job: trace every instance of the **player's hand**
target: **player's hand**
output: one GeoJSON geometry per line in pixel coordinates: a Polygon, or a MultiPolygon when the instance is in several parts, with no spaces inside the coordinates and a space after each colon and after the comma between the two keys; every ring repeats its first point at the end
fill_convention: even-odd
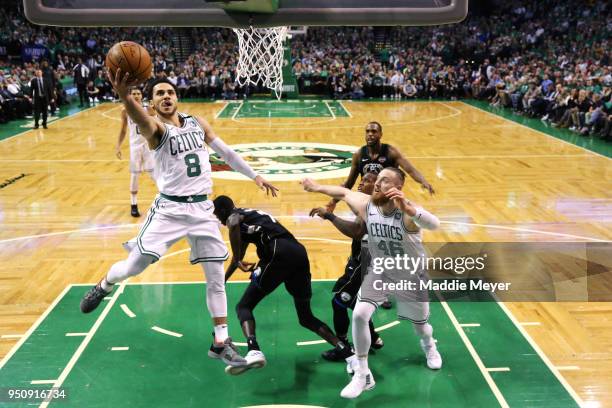
{"type": "Polygon", "coordinates": [[[305,178],[300,181],[300,183],[303,187],[304,190],[308,192],[317,192],[320,185],[313,180],[309,178],[305,178]]]}
{"type": "Polygon", "coordinates": [[[278,188],[274,186],[262,177],[259,174],[254,180],[257,186],[258,186],[263,192],[265,189],[267,197],[271,192],[272,197],[277,197],[277,193],[279,190],[278,188]]]}
{"type": "Polygon", "coordinates": [[[119,67],[115,72],[115,76],[113,76],[111,71],[109,70],[107,74],[109,81],[121,100],[125,101],[125,100],[129,93],[130,86],[137,84],[137,79],[131,80],[129,72],[123,73],[119,67]]]}
{"type": "Polygon", "coordinates": [[[116,156],[118,159],[122,159],[122,153],[119,147],[117,147],[115,152],[116,156]]]}
{"type": "Polygon", "coordinates": [[[333,213],[336,207],[337,201],[333,199],[327,203],[325,208],[329,213],[333,213]]]}
{"type": "Polygon", "coordinates": [[[396,188],[392,188],[384,194],[386,197],[393,201],[397,208],[399,208],[402,212],[412,216],[416,215],[416,210],[412,204],[405,198],[404,193],[400,190],[396,188]]]}
{"type": "Polygon", "coordinates": [[[257,264],[254,263],[239,261],[237,265],[239,269],[240,269],[244,272],[251,272],[255,269],[255,265],[257,264]]]}
{"type": "Polygon", "coordinates": [[[319,208],[314,208],[309,212],[310,217],[319,216],[320,218],[324,218],[324,215],[330,213],[326,208],[322,207],[317,207],[319,208]]]}
{"type": "Polygon", "coordinates": [[[429,191],[430,195],[434,195],[435,193],[435,191],[432,185],[425,181],[424,181],[421,186],[425,189],[429,191]]]}

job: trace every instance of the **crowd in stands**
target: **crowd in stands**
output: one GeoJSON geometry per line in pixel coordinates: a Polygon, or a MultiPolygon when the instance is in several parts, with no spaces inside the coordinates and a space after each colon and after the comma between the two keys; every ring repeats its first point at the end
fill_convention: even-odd
{"type": "MultiPolygon", "coordinates": [[[[322,95],[339,99],[377,98],[398,100],[420,98],[474,98],[488,101],[494,107],[510,109],[519,114],[539,118],[551,124],[584,134],[595,134],[603,138],[611,139],[612,100],[612,66],[611,55],[612,21],[611,7],[606,1],[558,0],[539,2],[490,0],[493,10],[488,13],[472,13],[461,24],[427,27],[310,27],[306,35],[296,35],[291,39],[292,69],[301,93],[322,95]]],[[[56,105],[65,102],[61,84],[64,77],[79,79],[78,89],[80,105],[113,98],[112,89],[105,76],[103,57],[112,44],[123,39],[139,42],[149,50],[154,60],[154,78],[165,77],[177,85],[181,99],[193,97],[235,99],[264,90],[236,86],[234,72],[237,61],[237,40],[231,30],[196,28],[181,31],[191,36],[194,49],[184,62],[178,62],[172,45],[173,28],[80,29],[35,26],[26,22],[16,2],[14,9],[0,10],[0,47],[5,46],[4,64],[0,65],[0,121],[22,116],[31,110],[28,85],[35,69],[42,68],[45,77],[53,80],[57,94],[56,105]],[[23,48],[44,47],[46,54],[37,58],[25,59],[23,48]]]]}

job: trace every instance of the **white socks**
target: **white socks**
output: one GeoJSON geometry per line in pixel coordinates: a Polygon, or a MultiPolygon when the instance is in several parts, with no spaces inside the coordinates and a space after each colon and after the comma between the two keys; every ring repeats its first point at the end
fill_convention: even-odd
{"type": "Polygon", "coordinates": [[[359,374],[365,374],[369,371],[368,360],[368,356],[367,354],[363,356],[359,354],[357,357],[358,361],[358,365],[357,369],[359,374]]]}
{"type": "Polygon", "coordinates": [[[215,343],[222,343],[229,337],[228,332],[228,328],[227,324],[222,324],[218,325],[214,326],[215,339],[215,343]]]}
{"type": "Polygon", "coordinates": [[[421,324],[417,324],[413,323],[413,327],[416,334],[420,337],[423,342],[424,346],[435,346],[434,340],[432,336],[433,332],[433,328],[429,323],[421,324]]]}
{"type": "Polygon", "coordinates": [[[114,284],[108,282],[105,276],[101,281],[100,283],[100,287],[105,291],[107,292],[111,292],[113,290],[114,284]]]}

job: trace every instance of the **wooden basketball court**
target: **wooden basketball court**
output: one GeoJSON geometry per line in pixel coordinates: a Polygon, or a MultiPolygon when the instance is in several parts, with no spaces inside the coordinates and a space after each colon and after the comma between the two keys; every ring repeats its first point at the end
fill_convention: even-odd
{"type": "MultiPolygon", "coordinates": [[[[205,117],[227,143],[259,147],[305,144],[358,147],[364,144],[364,126],[373,119],[383,125],[383,141],[399,147],[438,192],[432,197],[408,180],[405,193],[443,220],[440,230],[425,233],[425,240],[441,242],[599,242],[612,240],[611,159],[461,102],[302,102],[289,109],[293,112],[305,111],[295,117],[283,113],[283,103],[252,102],[248,107],[238,103],[179,103],[180,111],[205,117]]],[[[2,367],[26,345],[30,328],[69,285],[97,282],[114,262],[126,256],[120,244],[136,235],[142,218],[135,221],[129,214],[129,184],[128,161],[115,159],[114,148],[119,130],[120,104],[103,104],[52,123],[48,130],[34,130],[0,141],[0,180],[13,180],[0,190],[0,356],[5,356],[2,367]]],[[[526,303],[501,304],[509,320],[573,401],[586,407],[612,407],[612,303],[526,303]]],[[[350,242],[323,220],[308,218],[310,208],[326,203],[325,197],[304,193],[297,181],[305,174],[288,170],[274,177],[286,180],[274,182],[282,190],[279,199],[268,198],[251,183],[228,178],[215,178],[215,195],[227,194],[240,206],[261,209],[275,216],[305,244],[309,254],[314,279],[334,279],[342,273],[350,242]]],[[[181,242],[141,275],[130,280],[130,284],[157,282],[200,282],[204,278],[200,267],[189,265],[187,242],[181,242]]],[[[139,205],[143,214],[157,192],[152,181],[143,176],[140,180],[139,205]]],[[[318,173],[323,183],[338,184],[344,180],[341,169],[330,178],[318,173]]],[[[141,302],[168,302],[151,291],[141,302]]],[[[403,347],[390,341],[382,353],[403,347]]],[[[342,204],[336,212],[341,215],[350,213],[342,204]]],[[[452,356],[440,345],[444,358],[452,360],[452,356]]],[[[478,332],[470,332],[467,340],[478,337],[478,332]]],[[[495,383],[505,373],[495,372],[495,383]]],[[[242,337],[234,324],[233,336],[242,337]]],[[[235,279],[247,279],[237,271],[235,279]]],[[[456,333],[468,330],[459,325],[456,333]]],[[[74,370],[66,376],[79,376],[74,370]]],[[[123,158],[129,157],[126,145],[123,158]]],[[[502,348],[498,353],[513,353],[502,348]]]]}

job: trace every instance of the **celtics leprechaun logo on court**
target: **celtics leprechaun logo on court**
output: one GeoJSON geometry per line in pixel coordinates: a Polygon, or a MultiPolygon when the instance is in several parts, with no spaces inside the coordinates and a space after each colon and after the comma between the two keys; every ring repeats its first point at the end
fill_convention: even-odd
{"type": "MultiPolygon", "coordinates": [[[[352,154],[359,148],[355,146],[315,143],[280,142],[282,143],[259,143],[231,145],[232,149],[238,153],[258,174],[264,175],[268,180],[283,181],[299,180],[305,177],[309,177],[317,179],[336,178],[346,177],[350,171],[352,154]]],[[[247,178],[234,171],[215,153],[211,153],[210,159],[214,178],[239,180],[247,178]]]]}

